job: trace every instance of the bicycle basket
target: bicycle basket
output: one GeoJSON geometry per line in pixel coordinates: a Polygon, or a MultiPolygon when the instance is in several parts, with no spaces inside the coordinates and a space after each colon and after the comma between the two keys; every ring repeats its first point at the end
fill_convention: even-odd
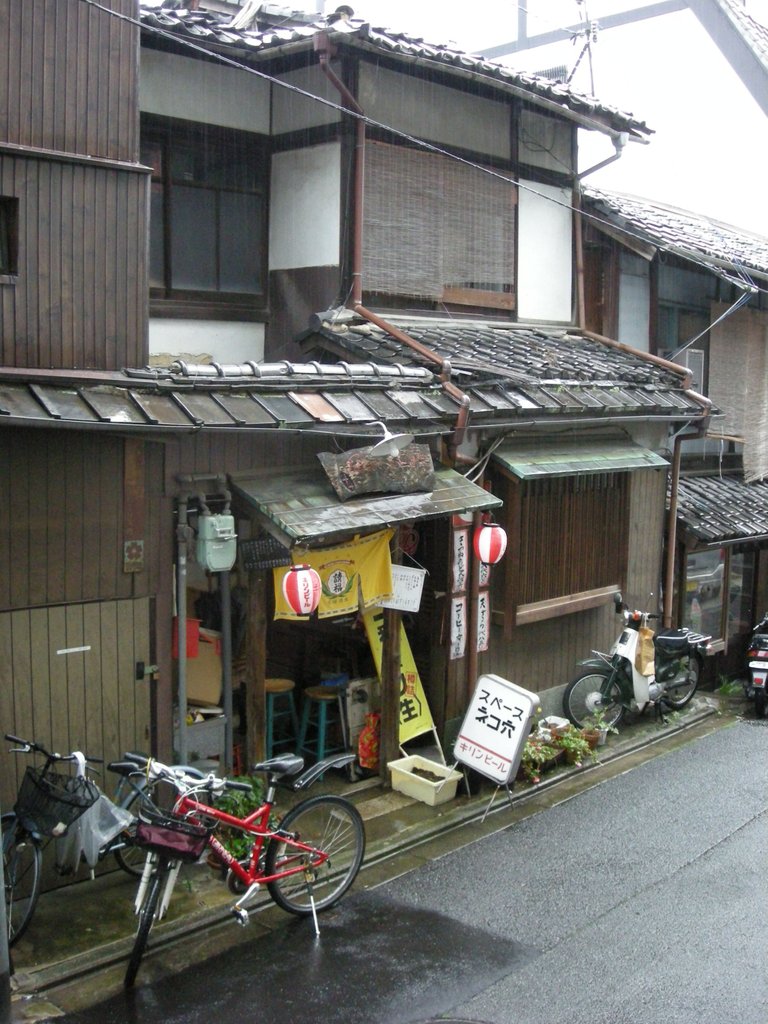
{"type": "Polygon", "coordinates": [[[196,861],[203,852],[213,828],[195,823],[179,818],[150,814],[142,809],[136,828],[135,843],[153,852],[164,854],[172,859],[190,863],[196,861]]]}
{"type": "Polygon", "coordinates": [[[95,783],[81,776],[69,776],[49,771],[44,774],[40,768],[28,766],[23,777],[14,808],[16,814],[31,830],[47,836],[64,836],[67,830],[99,797],[99,790],[95,783]]]}

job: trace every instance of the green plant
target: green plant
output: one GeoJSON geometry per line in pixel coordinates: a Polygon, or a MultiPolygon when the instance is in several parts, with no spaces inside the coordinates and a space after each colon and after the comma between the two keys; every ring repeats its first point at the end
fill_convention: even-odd
{"type": "Polygon", "coordinates": [[[605,713],[602,708],[598,707],[589,715],[587,723],[585,727],[602,731],[618,734],[617,728],[613,725],[608,724],[605,717],[605,713]]]}
{"type": "Polygon", "coordinates": [[[536,736],[530,736],[524,746],[521,758],[520,767],[526,779],[534,784],[539,782],[542,771],[548,762],[555,762],[558,756],[558,750],[551,744],[536,736]]]}
{"type": "Polygon", "coordinates": [[[552,745],[565,751],[568,761],[574,764],[582,764],[585,760],[594,758],[594,753],[582,730],[571,726],[552,739],[552,745]]]}
{"type": "Polygon", "coordinates": [[[716,691],[719,695],[727,697],[735,697],[743,695],[743,684],[729,680],[725,677],[719,677],[723,680],[716,691]]]}
{"type": "MultiPolygon", "coordinates": [[[[225,790],[215,799],[215,805],[218,809],[241,819],[256,810],[263,803],[264,787],[263,781],[260,777],[242,775],[237,777],[237,782],[250,784],[252,792],[230,789],[225,790]]],[[[221,843],[236,859],[241,860],[248,856],[254,839],[240,830],[220,825],[217,829],[216,834],[221,843]]]]}

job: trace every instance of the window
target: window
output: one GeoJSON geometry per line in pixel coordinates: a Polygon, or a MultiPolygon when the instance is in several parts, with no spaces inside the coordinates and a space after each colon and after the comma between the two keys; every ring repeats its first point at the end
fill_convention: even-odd
{"type": "Polygon", "coordinates": [[[516,188],[504,180],[443,156],[372,141],[366,145],[363,275],[366,290],[390,295],[413,296],[447,304],[468,304],[514,309],[514,247],[516,188]]]}
{"type": "Polygon", "coordinates": [[[551,617],[606,602],[616,587],[621,587],[626,577],[628,552],[629,472],[610,472],[538,479],[494,481],[492,490],[504,499],[503,521],[507,528],[511,556],[500,565],[502,571],[494,576],[495,609],[510,609],[517,624],[551,617]]]}
{"type": "Polygon", "coordinates": [[[735,552],[725,548],[695,551],[686,556],[685,595],[681,623],[711,635],[714,641],[724,640],[726,644],[735,637],[748,635],[752,629],[754,612],[752,605],[754,570],[754,551],[735,552]]]}
{"type": "Polygon", "coordinates": [[[0,197],[0,275],[9,276],[17,274],[18,270],[18,199],[10,197],[0,197]]]}
{"type": "Polygon", "coordinates": [[[206,126],[145,123],[142,134],[142,160],[152,168],[150,219],[150,286],[154,297],[182,300],[212,300],[218,303],[263,304],[265,290],[266,260],[266,156],[259,139],[246,133],[206,126]]]}

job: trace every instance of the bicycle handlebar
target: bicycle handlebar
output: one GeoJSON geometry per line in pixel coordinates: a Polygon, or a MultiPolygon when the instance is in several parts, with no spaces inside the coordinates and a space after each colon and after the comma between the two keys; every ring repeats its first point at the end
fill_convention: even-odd
{"type": "MultiPolygon", "coordinates": [[[[37,742],[23,739],[12,734],[5,734],[5,739],[14,744],[20,745],[17,749],[12,748],[10,752],[19,753],[25,753],[36,752],[41,754],[52,761],[76,761],[76,754],[72,753],[65,755],[50,752],[37,742]]],[[[105,759],[83,754],[85,761],[92,764],[103,764],[105,759]]]]}
{"type": "Polygon", "coordinates": [[[125,759],[148,771],[156,777],[162,778],[172,784],[180,791],[205,788],[215,791],[225,789],[238,790],[250,793],[252,789],[252,785],[225,778],[219,778],[212,772],[204,774],[192,766],[169,766],[162,763],[157,760],[135,752],[125,752],[125,759]]]}

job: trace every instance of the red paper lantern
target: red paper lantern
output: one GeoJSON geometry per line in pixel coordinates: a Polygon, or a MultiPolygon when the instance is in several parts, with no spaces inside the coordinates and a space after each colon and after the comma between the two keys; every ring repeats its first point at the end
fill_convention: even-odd
{"type": "Polygon", "coordinates": [[[473,540],[474,551],[477,558],[485,564],[495,564],[499,562],[505,553],[507,542],[506,532],[500,525],[493,523],[485,523],[476,530],[473,540]]]}
{"type": "Polygon", "coordinates": [[[321,581],[317,572],[307,564],[298,564],[292,566],[285,575],[282,582],[282,592],[286,601],[296,615],[310,615],[317,609],[321,594],[321,581]]]}

